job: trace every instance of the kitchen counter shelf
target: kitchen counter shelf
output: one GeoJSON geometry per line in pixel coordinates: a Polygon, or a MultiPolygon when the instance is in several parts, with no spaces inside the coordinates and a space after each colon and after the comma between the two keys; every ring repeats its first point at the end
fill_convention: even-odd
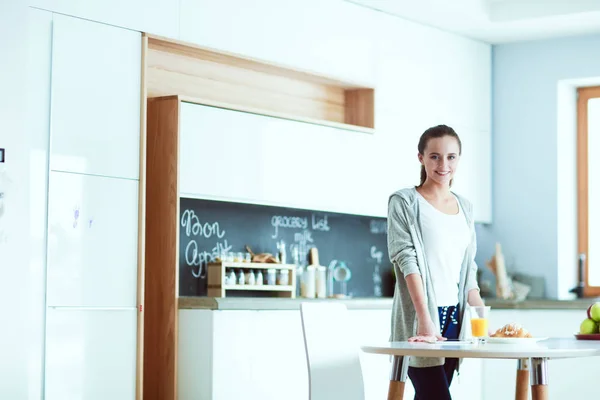
{"type": "Polygon", "coordinates": [[[290,285],[224,285],[223,288],[225,290],[234,290],[245,291],[243,290],[252,291],[276,291],[274,292],[291,291],[295,289],[290,285]]]}

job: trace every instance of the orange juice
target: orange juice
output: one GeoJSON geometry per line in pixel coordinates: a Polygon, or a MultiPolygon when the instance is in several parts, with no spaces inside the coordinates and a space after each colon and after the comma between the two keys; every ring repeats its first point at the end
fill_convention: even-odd
{"type": "Polygon", "coordinates": [[[469,321],[471,321],[471,325],[472,333],[473,337],[484,337],[488,335],[488,319],[486,318],[474,318],[469,321]]]}

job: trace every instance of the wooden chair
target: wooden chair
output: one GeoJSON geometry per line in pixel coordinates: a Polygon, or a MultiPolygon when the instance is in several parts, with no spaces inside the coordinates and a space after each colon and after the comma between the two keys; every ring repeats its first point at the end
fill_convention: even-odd
{"type": "Polygon", "coordinates": [[[301,303],[301,315],[309,378],[309,400],[365,400],[363,377],[358,350],[350,324],[348,311],[345,305],[325,302],[301,303]]]}

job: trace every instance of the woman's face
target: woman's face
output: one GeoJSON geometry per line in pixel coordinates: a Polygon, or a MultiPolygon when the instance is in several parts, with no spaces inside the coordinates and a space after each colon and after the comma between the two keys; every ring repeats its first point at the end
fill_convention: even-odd
{"type": "Polygon", "coordinates": [[[442,136],[444,137],[429,139],[424,154],[418,154],[419,160],[425,168],[428,179],[440,184],[449,185],[458,166],[460,155],[460,151],[458,142],[453,136],[442,136]]]}

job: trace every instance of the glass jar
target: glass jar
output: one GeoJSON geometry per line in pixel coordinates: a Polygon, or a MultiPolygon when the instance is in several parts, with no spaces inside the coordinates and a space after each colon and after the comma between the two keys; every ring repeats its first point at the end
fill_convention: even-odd
{"type": "Polygon", "coordinates": [[[261,270],[259,268],[257,271],[255,280],[256,280],[255,284],[258,285],[263,285],[263,275],[261,270]]]}
{"type": "Polygon", "coordinates": [[[276,285],[276,275],[277,277],[276,270],[274,269],[268,269],[267,272],[267,285],[276,285]]]}
{"type": "Polygon", "coordinates": [[[249,285],[255,285],[255,281],[256,282],[254,273],[252,269],[246,271],[246,284],[249,285]]]}
{"type": "Polygon", "coordinates": [[[280,269],[277,278],[277,285],[285,286],[289,285],[289,272],[291,272],[287,269],[280,269]]]}

